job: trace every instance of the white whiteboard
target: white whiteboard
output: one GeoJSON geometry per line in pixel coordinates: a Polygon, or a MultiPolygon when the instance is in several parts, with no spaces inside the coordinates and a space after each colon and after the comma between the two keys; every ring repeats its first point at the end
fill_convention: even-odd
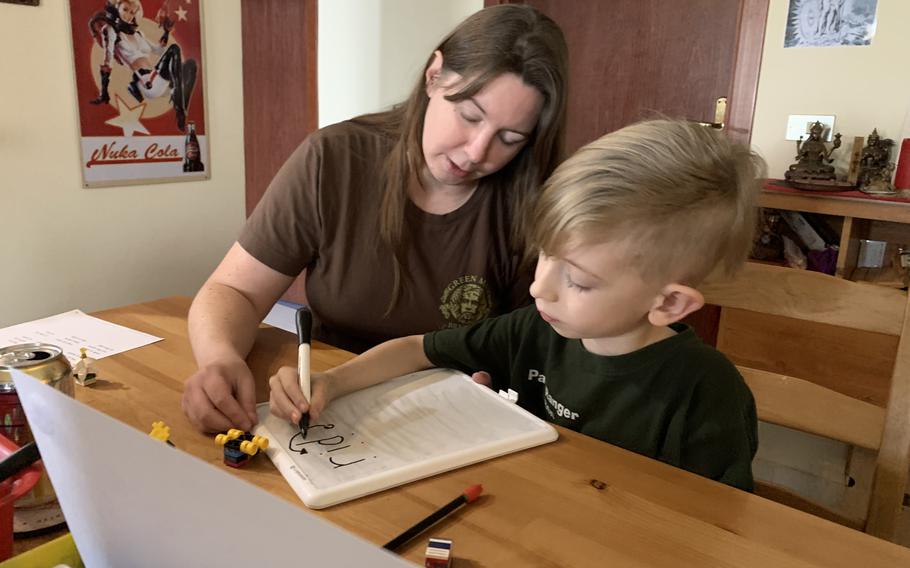
{"type": "Polygon", "coordinates": [[[270,414],[267,402],[257,406],[259,422],[252,433],[268,437],[270,443],[266,453],[307,507],[319,509],[446,471],[556,440],[559,435],[552,426],[461,373],[450,370],[434,369],[401,377],[348,395],[332,402],[317,422],[311,424],[305,441],[297,427],[270,414]]]}

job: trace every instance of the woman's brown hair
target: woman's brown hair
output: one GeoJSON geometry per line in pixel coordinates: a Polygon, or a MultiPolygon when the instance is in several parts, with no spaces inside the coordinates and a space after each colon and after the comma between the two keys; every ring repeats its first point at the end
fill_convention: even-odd
{"type": "MultiPolygon", "coordinates": [[[[498,191],[510,210],[512,247],[519,255],[525,248],[524,228],[532,199],[544,181],[560,162],[563,154],[568,72],[567,49],[562,32],[552,20],[528,5],[496,5],[476,12],[461,23],[436,47],[443,57],[443,72],[453,72],[465,78],[459,90],[444,98],[454,102],[472,97],[499,75],[513,73],[543,95],[544,103],[536,126],[524,148],[500,170],[484,178],[481,183],[484,191],[498,191]]],[[[390,111],[359,117],[357,121],[379,126],[396,141],[384,165],[383,176],[383,197],[379,220],[380,240],[393,251],[395,279],[389,311],[400,296],[405,255],[409,243],[404,229],[409,180],[426,166],[421,145],[424,119],[429,100],[426,89],[425,74],[435,57],[431,54],[409,97],[390,111]]]]}

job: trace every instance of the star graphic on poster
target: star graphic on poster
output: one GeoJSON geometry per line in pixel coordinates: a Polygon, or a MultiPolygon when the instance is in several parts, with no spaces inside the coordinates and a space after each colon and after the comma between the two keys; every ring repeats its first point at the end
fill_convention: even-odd
{"type": "Polygon", "coordinates": [[[127,105],[119,96],[115,95],[119,115],[108,120],[104,123],[123,129],[123,136],[133,136],[134,132],[138,132],[144,134],[151,134],[140,121],[146,107],[146,103],[142,103],[132,108],[127,105]]]}
{"type": "Polygon", "coordinates": [[[175,9],[175,13],[179,21],[186,21],[187,19],[187,12],[182,6],[176,10],[175,9]]]}

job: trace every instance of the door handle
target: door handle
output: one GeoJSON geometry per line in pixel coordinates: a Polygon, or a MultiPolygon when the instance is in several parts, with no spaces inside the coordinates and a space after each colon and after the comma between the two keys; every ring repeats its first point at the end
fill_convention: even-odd
{"type": "Polygon", "coordinates": [[[720,97],[716,100],[715,107],[714,122],[709,122],[695,121],[700,125],[720,130],[724,130],[725,126],[724,118],[725,119],[727,103],[727,97],[720,97]]]}

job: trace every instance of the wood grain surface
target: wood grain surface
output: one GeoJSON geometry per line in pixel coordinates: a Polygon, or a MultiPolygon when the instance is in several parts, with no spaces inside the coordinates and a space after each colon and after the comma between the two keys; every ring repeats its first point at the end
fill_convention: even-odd
{"type": "MultiPolygon", "coordinates": [[[[321,511],[307,511],[380,545],[459,494],[466,486],[482,482],[486,494],[475,503],[442,521],[426,535],[453,539],[458,568],[484,567],[681,566],[773,566],[777,567],[910,566],[910,550],[561,428],[557,442],[423,480],[321,511]]],[[[210,436],[195,432],[181,411],[180,402],[184,381],[195,369],[185,326],[189,298],[176,297],[95,313],[102,319],[166,338],[161,342],[100,360],[101,379],[95,388],[79,388],[76,398],[146,433],[156,419],[169,424],[176,447],[304,508],[269,460],[257,457],[245,469],[235,470],[221,465],[222,451],[210,436]]],[[[259,400],[267,399],[267,377],[280,366],[296,362],[295,336],[278,329],[263,327],[249,361],[259,383],[259,400]]],[[[350,354],[316,342],[312,352],[312,367],[323,370],[347,359],[350,354]]],[[[418,538],[400,552],[405,558],[422,565],[426,538],[418,538]]]]}

